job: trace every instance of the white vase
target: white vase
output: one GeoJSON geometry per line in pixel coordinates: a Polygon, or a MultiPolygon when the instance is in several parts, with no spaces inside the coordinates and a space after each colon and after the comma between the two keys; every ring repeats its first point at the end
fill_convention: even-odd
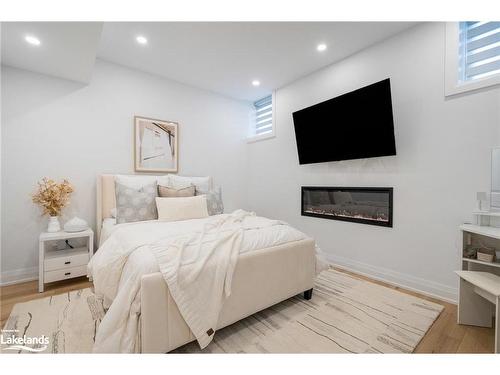
{"type": "Polygon", "coordinates": [[[57,232],[61,230],[60,224],[58,218],[58,216],[49,216],[49,220],[48,227],[47,231],[51,233],[53,232],[57,232]]]}

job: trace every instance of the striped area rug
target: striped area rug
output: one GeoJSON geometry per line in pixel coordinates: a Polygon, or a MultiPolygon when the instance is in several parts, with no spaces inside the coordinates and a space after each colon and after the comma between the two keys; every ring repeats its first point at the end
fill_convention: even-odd
{"type": "MultiPolygon", "coordinates": [[[[317,279],[312,299],[306,302],[301,295],[294,297],[255,314],[217,332],[212,343],[202,351],[195,341],[178,349],[174,353],[411,353],[444,308],[440,305],[330,269],[321,273],[317,279]]],[[[30,336],[44,334],[51,338],[49,346],[44,352],[53,353],[90,353],[94,336],[99,323],[99,308],[90,288],[61,295],[18,304],[14,307],[5,329],[21,328],[30,336]]]]}

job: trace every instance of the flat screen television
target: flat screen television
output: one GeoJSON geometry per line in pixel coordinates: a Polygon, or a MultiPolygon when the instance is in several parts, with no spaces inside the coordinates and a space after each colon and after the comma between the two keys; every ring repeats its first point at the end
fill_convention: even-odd
{"type": "Polygon", "coordinates": [[[385,156],[396,155],[390,83],[390,78],[381,81],[292,113],[293,117],[299,160],[299,164],[304,164],[385,156]]]}

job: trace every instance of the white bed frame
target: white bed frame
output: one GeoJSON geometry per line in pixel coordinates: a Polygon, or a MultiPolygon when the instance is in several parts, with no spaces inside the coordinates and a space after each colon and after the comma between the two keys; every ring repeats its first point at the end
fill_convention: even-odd
{"type": "MultiPolygon", "coordinates": [[[[231,296],[225,301],[219,317],[218,330],[250,315],[303,292],[306,299],[311,298],[315,275],[316,260],[315,253],[315,244],[312,238],[263,249],[240,256],[234,272],[231,296]]],[[[195,339],[180,313],[160,272],[143,276],[141,282],[141,309],[139,343],[139,350],[144,353],[166,353],[192,341],[195,339]]],[[[97,242],[99,243],[102,221],[110,216],[111,209],[115,207],[114,175],[99,175],[97,183],[97,242]]]]}

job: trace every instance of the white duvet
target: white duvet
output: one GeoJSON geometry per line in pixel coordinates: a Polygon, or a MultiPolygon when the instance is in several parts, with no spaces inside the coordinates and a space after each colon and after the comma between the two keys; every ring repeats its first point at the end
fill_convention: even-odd
{"type": "MultiPolygon", "coordinates": [[[[168,282],[178,283],[183,287],[176,290],[169,285],[172,296],[179,306],[180,311],[196,317],[197,303],[206,303],[206,301],[196,301],[195,294],[190,295],[190,286],[196,288],[194,281],[203,283],[203,277],[210,273],[202,273],[203,265],[211,257],[221,270],[219,279],[215,282],[218,295],[227,296],[230,292],[230,282],[238,254],[308,238],[306,235],[283,222],[264,218],[238,209],[235,213],[212,216],[207,218],[173,222],[150,221],[115,225],[113,230],[108,231],[109,236],[89,262],[89,275],[93,279],[96,295],[104,297],[104,308],[109,308],[98,329],[95,340],[94,351],[105,353],[138,351],[139,347],[137,339],[140,310],[140,283],[142,275],[161,271],[168,282]],[[225,242],[220,241],[220,233],[224,233],[225,242]]],[[[191,326],[185,315],[183,316],[197,338],[201,346],[206,346],[211,339],[195,333],[197,329],[201,332],[207,324],[215,326],[220,308],[217,297],[214,300],[212,320],[191,326]]]]}

